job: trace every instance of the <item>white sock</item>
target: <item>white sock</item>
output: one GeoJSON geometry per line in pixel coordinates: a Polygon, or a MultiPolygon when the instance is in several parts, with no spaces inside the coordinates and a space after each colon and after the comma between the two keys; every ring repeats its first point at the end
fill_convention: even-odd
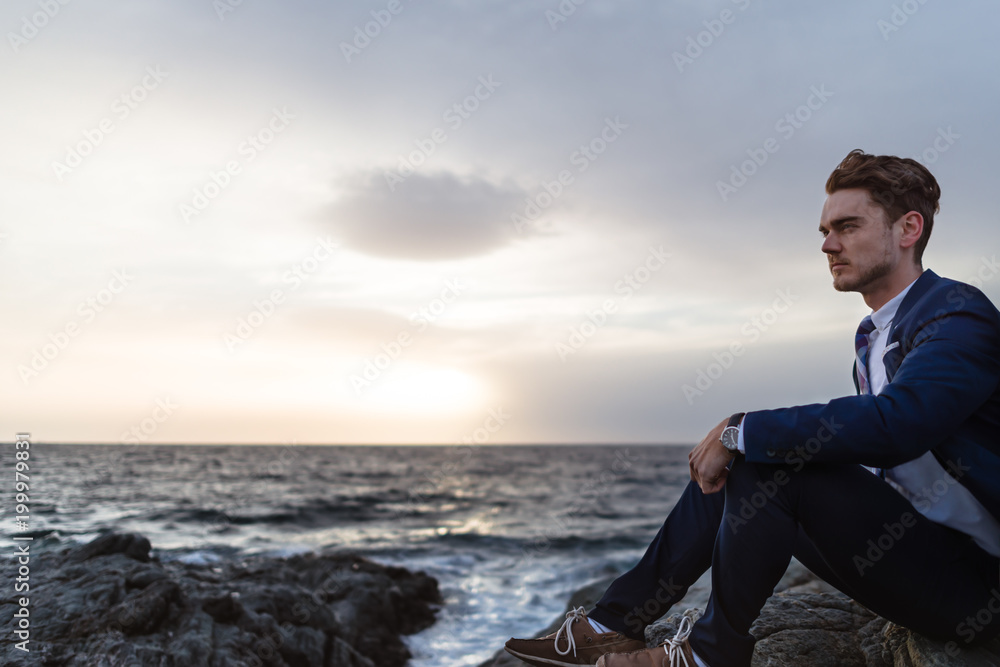
{"type": "Polygon", "coordinates": [[[615,632],[615,631],[592,619],[588,617],[588,620],[591,626],[596,632],[601,633],[615,632]]]}
{"type": "Polygon", "coordinates": [[[695,653],[694,653],[692,649],[692,654],[696,663],[697,663],[698,667],[708,667],[708,665],[695,653]]]}

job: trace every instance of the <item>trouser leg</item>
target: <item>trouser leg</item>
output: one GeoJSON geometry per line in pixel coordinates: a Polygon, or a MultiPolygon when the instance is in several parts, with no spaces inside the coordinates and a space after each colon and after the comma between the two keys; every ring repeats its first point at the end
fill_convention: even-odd
{"type": "Polygon", "coordinates": [[[725,498],[723,493],[705,494],[691,481],[637,565],[614,581],[589,615],[593,619],[632,638],[643,640],[645,627],[665,614],[671,606],[682,598],[690,587],[711,565],[713,548],[722,518],[725,498]]]}
{"type": "MultiPolygon", "coordinates": [[[[705,616],[696,624],[690,640],[694,649],[710,665],[726,667],[750,664],[755,641],[748,631],[795,553],[806,564],[874,612],[927,636],[960,642],[970,634],[969,618],[992,603],[1000,580],[997,559],[986,554],[966,536],[925,518],[892,488],[859,466],[814,464],[799,467],[753,464],[738,456],[731,469],[725,489],[725,504],[712,559],[712,594],[705,616]]],[[[988,638],[1000,630],[1000,612],[978,627],[977,638],[988,638]]]]}

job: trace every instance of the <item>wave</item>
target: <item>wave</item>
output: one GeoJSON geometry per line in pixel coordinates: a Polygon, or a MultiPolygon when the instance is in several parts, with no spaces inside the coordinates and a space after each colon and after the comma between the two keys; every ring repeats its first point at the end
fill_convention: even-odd
{"type": "Polygon", "coordinates": [[[278,525],[293,525],[308,528],[322,527],[347,522],[366,522],[398,515],[384,497],[370,495],[332,498],[312,498],[298,504],[285,503],[264,509],[257,503],[235,502],[217,507],[203,507],[187,508],[175,507],[134,515],[130,518],[153,522],[214,524],[220,527],[229,524],[241,526],[259,524],[278,525]]]}

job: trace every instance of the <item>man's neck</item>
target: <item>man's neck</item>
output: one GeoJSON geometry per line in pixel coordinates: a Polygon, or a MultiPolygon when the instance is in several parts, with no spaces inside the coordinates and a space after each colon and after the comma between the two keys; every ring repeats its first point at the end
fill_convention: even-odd
{"type": "Polygon", "coordinates": [[[901,265],[898,270],[885,277],[875,285],[871,285],[871,290],[862,293],[865,302],[873,311],[877,311],[886,303],[898,294],[915,280],[924,272],[921,265],[906,263],[905,267],[901,265]]]}

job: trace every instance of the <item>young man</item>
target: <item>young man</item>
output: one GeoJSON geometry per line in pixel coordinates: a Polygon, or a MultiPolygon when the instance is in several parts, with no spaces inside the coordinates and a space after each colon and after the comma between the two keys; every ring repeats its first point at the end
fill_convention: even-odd
{"type": "Polygon", "coordinates": [[[589,615],[582,608],[570,613],[560,632],[540,640],[509,640],[505,649],[533,665],[631,667],[670,665],[732,667],[750,664],[755,641],[748,631],[794,555],[817,575],[879,615],[957,649],[1000,635],[1000,523],[1000,313],[978,289],[922,270],[922,256],[938,209],[939,187],[931,172],[914,160],[854,151],[831,173],[819,227],[835,290],[859,292],[872,310],[856,333],[855,383],[859,394],[817,404],[736,414],[718,424],[689,455],[691,481],[640,562],[614,582],[589,615]],[[712,594],[704,617],[661,646],[644,649],[644,627],[663,615],[711,565],[712,594]]]}

